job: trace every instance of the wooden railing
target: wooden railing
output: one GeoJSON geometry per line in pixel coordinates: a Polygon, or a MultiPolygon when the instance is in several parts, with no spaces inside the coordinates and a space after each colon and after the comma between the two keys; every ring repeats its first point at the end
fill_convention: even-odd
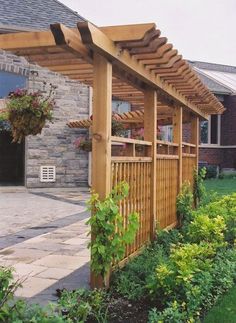
{"type": "Polygon", "coordinates": [[[163,141],[157,140],[157,154],[156,177],[156,185],[157,189],[156,196],[156,220],[155,218],[156,225],[160,228],[172,227],[176,225],[177,221],[176,214],[176,199],[178,192],[178,186],[179,154],[179,145],[175,143],[163,141]]]}
{"type": "Polygon", "coordinates": [[[123,146],[122,150],[116,151],[113,148],[113,157],[119,155],[117,156],[136,157],[141,157],[150,156],[150,149],[152,145],[152,143],[148,141],[140,140],[129,138],[117,137],[113,136],[111,137],[112,145],[116,144],[120,144],[123,146]]]}
{"type": "Polygon", "coordinates": [[[165,141],[157,140],[157,154],[159,155],[163,155],[174,156],[178,155],[178,153],[179,145],[176,143],[165,141]]]}
{"type": "Polygon", "coordinates": [[[112,187],[116,186],[121,181],[126,181],[129,185],[129,195],[125,200],[120,203],[120,211],[124,219],[124,227],[127,223],[127,218],[130,213],[135,212],[139,213],[139,227],[135,241],[132,245],[128,245],[126,248],[125,258],[121,261],[124,262],[130,256],[136,254],[142,246],[150,240],[150,221],[151,181],[151,166],[152,158],[147,156],[145,157],[136,156],[135,145],[139,145],[144,148],[148,147],[151,148],[152,144],[149,142],[132,139],[116,137],[117,138],[112,137],[112,142],[121,142],[132,147],[133,156],[112,156],[112,187]]]}
{"type": "MultiPolygon", "coordinates": [[[[112,175],[111,182],[112,187],[116,186],[119,182],[124,180],[128,183],[130,188],[129,195],[125,200],[120,203],[120,211],[123,216],[125,227],[127,224],[127,217],[132,212],[138,212],[140,224],[135,241],[132,245],[127,246],[125,256],[121,263],[122,264],[131,256],[135,255],[143,245],[150,241],[151,223],[151,201],[152,197],[151,180],[151,172],[152,158],[149,153],[150,153],[152,146],[151,142],[119,137],[112,137],[112,143],[120,143],[125,144],[126,156],[111,156],[112,175]],[[137,155],[137,147],[142,149],[146,153],[142,156],[137,155]]],[[[179,190],[179,145],[175,143],[157,140],[156,170],[156,211],[154,223],[158,228],[170,228],[176,226],[177,222],[176,207],[176,200],[179,190]]],[[[196,154],[194,154],[195,145],[187,143],[183,143],[182,147],[183,153],[182,162],[183,160],[183,181],[188,180],[192,185],[193,181],[193,171],[196,160],[196,154]]]]}
{"type": "Polygon", "coordinates": [[[182,157],[182,182],[189,182],[191,186],[192,188],[193,186],[193,175],[194,169],[197,165],[196,166],[197,162],[196,145],[189,143],[183,142],[182,145],[182,152],[183,150],[182,157]]]}

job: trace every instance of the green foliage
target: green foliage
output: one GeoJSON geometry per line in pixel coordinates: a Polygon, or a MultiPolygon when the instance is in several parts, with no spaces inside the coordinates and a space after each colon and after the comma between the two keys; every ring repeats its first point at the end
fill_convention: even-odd
{"type": "Polygon", "coordinates": [[[59,308],[64,314],[64,319],[68,322],[85,322],[89,319],[93,319],[97,322],[103,323],[107,322],[107,314],[108,308],[107,297],[106,293],[102,290],[96,290],[91,291],[83,289],[79,289],[74,291],[63,291],[61,296],[58,302],[59,308]]]}
{"type": "Polygon", "coordinates": [[[205,187],[203,183],[204,180],[206,175],[206,168],[204,167],[200,169],[199,168],[199,173],[197,169],[194,170],[194,177],[193,192],[194,204],[196,208],[204,197],[205,197],[206,193],[205,187]]]}
{"type": "Polygon", "coordinates": [[[183,189],[181,198],[179,198],[179,209],[186,215],[183,228],[170,231],[163,230],[157,233],[157,240],[138,257],[128,264],[123,270],[116,273],[114,284],[116,291],[132,300],[144,298],[148,298],[152,303],[156,302],[156,308],[150,311],[148,322],[179,322],[198,322],[203,314],[212,307],[221,295],[236,283],[236,250],[233,243],[235,239],[236,193],[216,201],[214,200],[207,205],[202,206],[197,210],[191,210],[191,194],[188,187],[183,189]]]}
{"type": "MultiPolygon", "coordinates": [[[[176,301],[172,301],[174,302],[168,304],[166,308],[161,312],[156,309],[158,308],[154,308],[149,312],[148,323],[160,323],[164,322],[179,323],[186,322],[187,314],[186,316],[185,308],[185,304],[183,303],[181,307],[176,301]]],[[[192,320],[188,320],[189,323],[192,320]]]]}
{"type": "Polygon", "coordinates": [[[189,237],[191,242],[198,243],[199,243],[203,241],[210,243],[214,243],[216,246],[221,247],[225,245],[224,238],[224,233],[226,230],[226,225],[223,217],[221,216],[216,216],[215,218],[211,218],[207,215],[199,214],[194,219],[189,225],[188,228],[188,233],[187,233],[189,237]]]}
{"type": "Polygon", "coordinates": [[[21,300],[14,301],[14,293],[20,285],[20,281],[13,281],[13,274],[11,268],[0,267],[0,322],[5,323],[13,323],[11,322],[20,323],[60,323],[64,322],[64,321],[61,315],[56,313],[55,306],[50,305],[46,307],[41,307],[38,305],[28,305],[25,301],[21,300]]]}
{"type": "Polygon", "coordinates": [[[231,244],[233,245],[235,243],[236,237],[236,193],[234,193],[234,194],[226,196],[217,201],[212,202],[205,206],[199,208],[197,211],[193,212],[193,216],[196,217],[200,215],[205,216],[207,216],[212,220],[218,216],[222,217],[224,220],[226,225],[226,229],[224,232],[225,240],[231,244]]]}
{"type": "Polygon", "coordinates": [[[204,168],[206,168],[206,174],[205,178],[208,179],[216,178],[217,176],[217,166],[212,165],[208,165],[204,168]]]}
{"type": "Polygon", "coordinates": [[[89,208],[92,212],[92,216],[88,222],[91,226],[91,230],[94,237],[90,244],[92,257],[91,262],[91,268],[95,274],[100,275],[104,278],[108,272],[112,263],[117,263],[124,256],[126,245],[133,242],[139,225],[138,214],[135,212],[130,214],[127,218],[126,227],[123,223],[124,220],[119,211],[119,203],[128,196],[129,188],[127,182],[120,182],[112,191],[108,197],[103,201],[99,200],[98,194],[93,194],[89,202],[89,208]]]}
{"type": "Polygon", "coordinates": [[[160,248],[160,245],[168,256],[169,255],[172,247],[177,244],[184,242],[184,237],[180,231],[181,230],[176,229],[168,230],[163,229],[165,230],[158,230],[157,232],[157,236],[156,241],[154,244],[156,247],[156,249],[160,248]]]}
{"type": "Polygon", "coordinates": [[[177,197],[177,211],[179,218],[180,224],[181,222],[182,224],[183,220],[190,221],[192,212],[193,202],[193,195],[189,183],[184,183],[181,188],[181,190],[178,196],[177,197]]]}
{"type": "Polygon", "coordinates": [[[165,261],[166,256],[162,246],[156,244],[151,245],[142,252],[140,256],[130,260],[123,270],[118,270],[113,274],[112,279],[112,290],[130,300],[137,300],[147,296],[149,292],[147,288],[148,281],[155,270],[156,265],[165,261]]]}

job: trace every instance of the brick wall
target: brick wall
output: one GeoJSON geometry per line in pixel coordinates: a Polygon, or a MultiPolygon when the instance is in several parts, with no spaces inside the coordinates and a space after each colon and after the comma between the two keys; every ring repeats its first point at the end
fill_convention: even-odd
{"type": "Polygon", "coordinates": [[[225,97],[224,104],[226,110],[223,114],[221,118],[221,145],[236,145],[236,95],[232,96],[229,96],[225,97]]]}
{"type": "Polygon", "coordinates": [[[51,83],[57,86],[54,97],[56,104],[54,112],[54,123],[46,125],[41,134],[36,136],[30,136],[26,138],[25,153],[25,170],[26,186],[30,188],[35,187],[73,187],[87,184],[88,174],[88,154],[84,152],[78,152],[74,146],[74,140],[84,131],[77,129],[70,129],[65,123],[70,119],[87,118],[89,113],[89,88],[76,81],[66,78],[61,75],[35,65],[30,64],[24,59],[0,50],[0,70],[28,76],[27,88],[34,90],[45,90],[44,82],[51,83]],[[39,180],[40,165],[56,165],[56,183],[41,183],[39,180]]]}
{"type": "MultiPolygon", "coordinates": [[[[221,146],[236,146],[236,95],[233,96],[225,96],[223,103],[226,109],[224,113],[222,114],[221,119],[221,146]]],[[[200,148],[200,152],[199,159],[201,161],[205,161],[213,165],[219,165],[221,169],[224,168],[236,168],[236,148],[200,148]]]]}
{"type": "Polygon", "coordinates": [[[235,168],[236,170],[236,148],[200,148],[199,155],[199,161],[206,161],[208,164],[213,165],[217,165],[221,168],[219,169],[226,168],[235,168]]]}

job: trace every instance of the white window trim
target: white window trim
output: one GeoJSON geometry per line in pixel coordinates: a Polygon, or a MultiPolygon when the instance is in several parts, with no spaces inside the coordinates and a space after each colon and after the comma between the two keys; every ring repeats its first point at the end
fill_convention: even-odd
{"type": "Polygon", "coordinates": [[[202,148],[207,147],[205,148],[214,147],[222,147],[220,146],[221,140],[221,115],[217,115],[217,144],[212,144],[210,143],[211,137],[211,118],[209,118],[208,123],[208,142],[206,143],[201,143],[200,146],[202,148]]]}

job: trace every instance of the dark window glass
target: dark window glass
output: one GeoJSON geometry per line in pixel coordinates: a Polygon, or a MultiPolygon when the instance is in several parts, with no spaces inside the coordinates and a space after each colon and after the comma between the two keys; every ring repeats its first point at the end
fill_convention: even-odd
{"type": "Polygon", "coordinates": [[[216,115],[211,115],[211,134],[210,139],[211,137],[211,142],[209,143],[213,144],[217,144],[218,142],[218,116],[216,115]]]}
{"type": "Polygon", "coordinates": [[[0,99],[6,97],[9,93],[9,92],[13,91],[18,88],[25,88],[26,84],[26,77],[21,75],[19,75],[12,73],[0,71],[0,99]]]}
{"type": "Polygon", "coordinates": [[[208,121],[202,121],[200,125],[200,129],[201,133],[200,132],[201,138],[201,143],[206,144],[208,143],[208,121]]]}

